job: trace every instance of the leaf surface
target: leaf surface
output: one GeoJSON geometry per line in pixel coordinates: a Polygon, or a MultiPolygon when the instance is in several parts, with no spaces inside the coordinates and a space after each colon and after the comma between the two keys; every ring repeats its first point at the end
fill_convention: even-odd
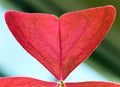
{"type": "Polygon", "coordinates": [[[94,82],[90,81],[92,82],[85,82],[71,83],[65,83],[66,87],[120,87],[120,84],[109,82],[96,82],[98,81],[94,82]]]}
{"type": "Polygon", "coordinates": [[[57,78],[61,77],[60,76],[60,58],[59,60],[60,53],[59,32],[58,19],[54,16],[49,14],[33,13],[34,14],[19,12],[14,11],[10,11],[5,14],[6,21],[8,25],[8,26],[15,37],[18,41],[24,48],[25,49],[40,62],[57,78]]]}
{"type": "Polygon", "coordinates": [[[62,60],[61,58],[62,64],[61,63],[62,67],[62,76],[64,80],[70,72],[86,59],[88,58],[97,47],[105,36],[106,34],[109,30],[115,18],[116,12],[115,13],[115,8],[111,6],[102,6],[104,7],[100,7],[89,9],[86,10],[73,12],[62,15],[60,19],[60,28],[61,40],[62,60]]]}
{"type": "Polygon", "coordinates": [[[9,28],[15,37],[24,48],[33,56],[47,68],[58,80],[64,80],[70,73],[75,68],[87,58],[95,49],[104,37],[109,30],[114,20],[115,16],[115,8],[112,6],[102,6],[104,7],[99,7],[81,11],[71,12],[67,13],[63,15],[58,19],[58,18],[54,16],[49,14],[33,13],[34,14],[20,12],[10,11],[5,14],[6,22],[7,23],[9,28]]]}
{"type": "Polygon", "coordinates": [[[9,77],[7,78],[0,78],[0,87],[55,87],[57,84],[54,82],[47,82],[35,79],[26,77],[9,77]]]}

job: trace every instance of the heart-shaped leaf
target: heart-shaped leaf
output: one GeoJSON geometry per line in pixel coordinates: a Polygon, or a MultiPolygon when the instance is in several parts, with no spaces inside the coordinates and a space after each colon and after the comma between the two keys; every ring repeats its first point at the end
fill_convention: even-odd
{"type": "Polygon", "coordinates": [[[57,84],[54,82],[47,82],[35,79],[26,77],[10,77],[8,78],[0,78],[0,87],[55,87],[57,84]]]}
{"type": "Polygon", "coordinates": [[[58,80],[64,80],[74,68],[75,68],[87,58],[95,49],[107,33],[113,22],[116,14],[115,10],[113,6],[104,6],[102,7],[94,8],[86,10],[73,12],[67,13],[63,15],[58,19],[57,17],[50,14],[32,13],[27,13],[12,11],[10,11],[5,14],[6,22],[7,23],[9,28],[15,37],[24,48],[33,56],[47,68],[58,80]]]}
{"type": "Polygon", "coordinates": [[[110,82],[99,82],[95,81],[93,82],[85,82],[71,83],[66,83],[65,86],[68,87],[120,87],[120,84],[118,84],[110,82]]]}

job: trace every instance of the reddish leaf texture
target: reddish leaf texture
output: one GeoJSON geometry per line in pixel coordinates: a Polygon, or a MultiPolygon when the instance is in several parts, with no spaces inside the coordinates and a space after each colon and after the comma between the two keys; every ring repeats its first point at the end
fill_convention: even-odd
{"type": "Polygon", "coordinates": [[[34,14],[20,12],[10,11],[6,13],[5,17],[9,28],[15,37],[24,48],[40,62],[59,80],[61,79],[64,80],[67,76],[76,66],[82,62],[93,52],[96,47],[104,37],[113,22],[115,15],[115,9],[111,6],[107,6],[103,7],[96,8],[80,11],[72,12],[62,15],[59,20],[57,17],[49,14],[40,14],[42,13],[34,14]]]}
{"type": "Polygon", "coordinates": [[[65,87],[120,87],[120,85],[110,82],[99,82],[95,81],[97,82],[84,82],[72,83],[68,83],[64,84],[67,86],[65,87]]]}
{"type": "Polygon", "coordinates": [[[55,87],[56,85],[55,81],[54,83],[52,82],[46,82],[39,80],[31,78],[25,77],[11,77],[7,78],[1,78],[0,81],[0,87],[55,87]]]}
{"type": "MultiPolygon", "coordinates": [[[[35,58],[41,63],[59,80],[63,80],[81,63],[90,56],[90,55],[100,43],[105,36],[109,30],[115,18],[116,12],[114,7],[112,6],[103,6],[101,7],[93,8],[85,10],[72,12],[67,13],[58,18],[55,16],[50,14],[36,13],[28,13],[12,11],[7,12],[5,15],[6,22],[10,30],[17,40],[23,47],[25,49],[35,58]]],[[[6,78],[0,79],[0,85],[6,84],[5,83],[5,81],[14,85],[14,80],[18,80],[15,84],[25,84],[25,86],[26,87],[26,83],[29,83],[36,86],[33,87],[38,87],[41,83],[41,87],[54,87],[56,83],[49,83],[29,78],[6,78]],[[46,86],[47,83],[50,86],[46,86]],[[25,80],[25,82],[22,81],[25,80]]],[[[84,82],[82,83],[67,83],[66,82],[65,87],[120,87],[120,85],[114,84],[115,83],[99,82],[84,82]]],[[[20,87],[24,87],[24,86],[18,86],[20,87]]],[[[64,86],[60,86],[58,87],[62,87],[64,86]]],[[[9,86],[12,87],[14,86],[9,86]]]]}

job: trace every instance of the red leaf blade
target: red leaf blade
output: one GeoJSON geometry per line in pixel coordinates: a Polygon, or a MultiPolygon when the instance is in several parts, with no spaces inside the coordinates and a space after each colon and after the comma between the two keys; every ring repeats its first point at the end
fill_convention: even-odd
{"type": "Polygon", "coordinates": [[[102,7],[94,8],[86,10],[74,12],[71,12],[63,15],[60,19],[60,24],[61,36],[61,40],[62,58],[62,76],[64,80],[70,72],[86,59],[90,56],[90,55],[100,43],[101,41],[109,30],[115,18],[116,12],[115,13],[115,8],[112,6],[104,6],[102,7]]]}
{"type": "Polygon", "coordinates": [[[101,7],[82,11],[75,12],[71,12],[64,15],[58,20],[55,16],[48,14],[34,14],[18,12],[11,11],[6,13],[5,17],[7,22],[8,26],[15,37],[24,48],[40,62],[59,80],[63,80],[68,76],[70,72],[82,62],[92,53],[104,37],[105,35],[108,31],[114,20],[115,16],[115,11],[114,7],[110,6],[103,6],[105,7],[101,7]]]}
{"type": "Polygon", "coordinates": [[[26,77],[9,77],[7,78],[0,78],[0,87],[54,87],[58,84],[51,82],[47,82],[35,79],[26,77]]]}
{"type": "Polygon", "coordinates": [[[66,83],[66,85],[65,83],[66,87],[120,87],[120,84],[109,82],[80,82],[76,83],[66,83]]]}
{"type": "Polygon", "coordinates": [[[39,13],[35,14],[12,11],[10,11],[5,14],[5,16],[6,22],[10,30],[18,41],[24,48],[25,49],[40,62],[58,79],[60,78],[60,69],[59,58],[60,54],[59,41],[59,35],[58,20],[55,16],[48,14],[43,14],[39,13]]]}

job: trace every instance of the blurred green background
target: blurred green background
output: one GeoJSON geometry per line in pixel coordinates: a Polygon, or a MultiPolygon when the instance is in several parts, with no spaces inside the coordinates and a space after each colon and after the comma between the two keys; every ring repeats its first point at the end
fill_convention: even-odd
{"type": "MultiPolygon", "coordinates": [[[[113,26],[108,34],[97,49],[90,57],[85,63],[86,64],[93,69],[98,72],[103,76],[110,80],[110,81],[119,82],[120,82],[120,0],[0,0],[0,6],[5,9],[8,10],[14,10],[26,12],[29,12],[34,13],[32,12],[48,13],[53,14],[59,17],[61,15],[64,13],[71,11],[81,10],[93,7],[95,7],[107,5],[114,5],[117,10],[117,16],[115,21],[113,25],[113,26]]],[[[0,69],[0,76],[6,76],[5,72],[0,69]]],[[[0,25],[0,29],[1,27],[3,25],[0,25]]],[[[0,67],[1,69],[1,65],[0,67]]]]}

